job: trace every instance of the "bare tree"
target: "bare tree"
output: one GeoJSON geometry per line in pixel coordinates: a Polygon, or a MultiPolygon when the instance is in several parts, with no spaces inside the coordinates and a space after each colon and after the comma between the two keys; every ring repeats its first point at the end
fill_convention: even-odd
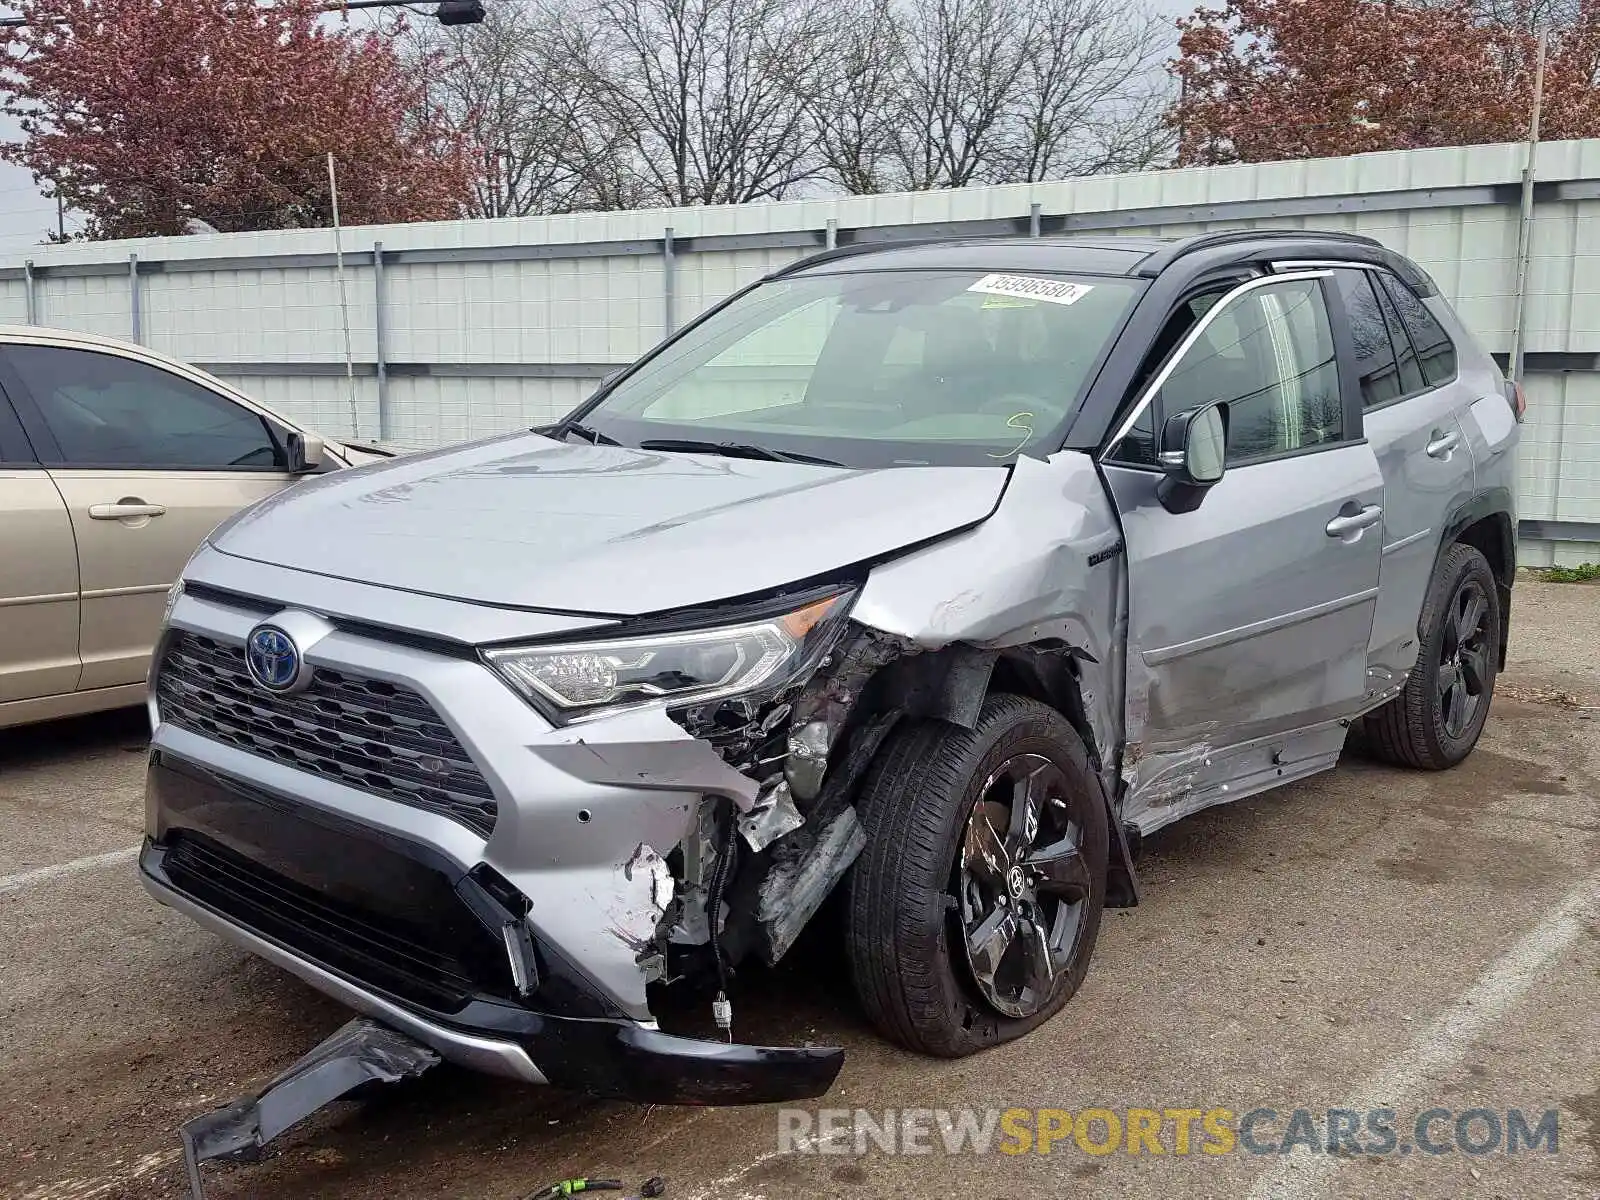
{"type": "Polygon", "coordinates": [[[994,182],[1031,181],[1148,168],[1168,159],[1176,141],[1163,118],[1171,99],[1171,81],[1160,62],[1171,47],[1171,28],[1166,23],[1116,0],[1030,0],[1025,45],[997,148],[990,157],[994,182]]]}
{"type": "Polygon", "coordinates": [[[816,126],[822,178],[850,194],[873,194],[890,190],[900,182],[889,160],[903,113],[900,109],[906,53],[905,34],[895,0],[843,0],[836,11],[834,46],[818,88],[805,100],[816,126]]]}
{"type": "Polygon", "coordinates": [[[1152,166],[1169,158],[1174,138],[1163,119],[1172,83],[1158,62],[1171,40],[1171,27],[1146,11],[1110,0],[855,0],[834,61],[834,85],[820,92],[815,103],[826,176],[849,192],[964,186],[975,183],[1028,181],[1152,166]]]}
{"type": "Polygon", "coordinates": [[[1046,179],[1155,165],[1171,153],[1172,131],[1162,118],[1172,82],[1156,61],[1171,33],[1162,22],[1117,0],[500,0],[482,26],[407,33],[411,57],[429,64],[429,104],[445,110],[478,148],[482,166],[473,211],[488,216],[662,205],[737,203],[832,188],[854,194],[1046,179]]]}
{"type": "Polygon", "coordinates": [[[580,53],[588,32],[570,23],[561,8],[507,0],[489,6],[483,25],[445,28],[432,23],[405,30],[401,41],[408,58],[427,65],[428,99],[471,137],[481,161],[472,208],[474,215],[492,217],[627,207],[643,198],[615,168],[628,143],[623,128],[590,89],[574,58],[575,45],[580,53]]]}
{"type": "Polygon", "coordinates": [[[592,0],[576,13],[590,38],[580,57],[587,85],[606,107],[618,114],[640,187],[649,202],[666,204],[733,203],[781,197],[818,170],[816,129],[803,98],[816,89],[831,50],[830,25],[822,0],[592,0]]]}
{"type": "Polygon", "coordinates": [[[1029,16],[1015,0],[908,0],[903,20],[905,53],[901,109],[889,155],[904,187],[913,190],[965,186],[993,174],[991,156],[1023,63],[1029,34],[1029,16]]]}

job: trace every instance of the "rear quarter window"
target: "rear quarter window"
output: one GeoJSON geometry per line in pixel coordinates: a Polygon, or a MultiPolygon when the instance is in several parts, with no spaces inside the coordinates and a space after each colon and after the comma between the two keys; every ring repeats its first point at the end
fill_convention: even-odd
{"type": "Polygon", "coordinates": [[[1428,387],[1436,387],[1448,382],[1456,376],[1458,367],[1456,348],[1440,322],[1413,291],[1397,278],[1386,273],[1379,273],[1382,285],[1395,306],[1413,347],[1419,367],[1428,387]]]}

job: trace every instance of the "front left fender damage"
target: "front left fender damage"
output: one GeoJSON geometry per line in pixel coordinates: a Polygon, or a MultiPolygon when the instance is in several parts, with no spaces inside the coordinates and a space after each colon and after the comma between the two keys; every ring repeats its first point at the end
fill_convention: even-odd
{"type": "MultiPolygon", "coordinates": [[[[608,929],[646,985],[699,984],[718,995],[714,1018],[731,1039],[725,998],[733,975],[745,961],[780,963],[867,843],[854,807],[854,795],[884,742],[901,721],[935,719],[971,726],[992,688],[1024,691],[1058,707],[1081,732],[1118,833],[1113,789],[1122,702],[1120,531],[1091,460],[1064,453],[1048,461],[1020,459],[998,509],[981,525],[874,568],[861,586],[850,616],[810,677],[772,694],[732,698],[666,713],[685,737],[664,760],[659,737],[606,743],[573,742],[540,748],[540,755],[569,773],[618,788],[697,794],[671,839],[632,840],[612,875],[611,897],[602,902],[608,929]]],[[[1115,838],[1111,903],[1136,903],[1137,886],[1125,840],[1115,838]]]]}

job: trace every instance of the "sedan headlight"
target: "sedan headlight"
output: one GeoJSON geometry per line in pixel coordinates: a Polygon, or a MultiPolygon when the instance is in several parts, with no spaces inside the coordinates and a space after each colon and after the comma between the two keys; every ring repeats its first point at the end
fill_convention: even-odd
{"type": "Polygon", "coordinates": [[[497,649],[484,652],[485,659],[520,695],[559,721],[567,722],[623,707],[659,703],[672,707],[776,690],[809,673],[836,638],[854,593],[841,591],[774,616],[735,625],[617,639],[497,649]]]}

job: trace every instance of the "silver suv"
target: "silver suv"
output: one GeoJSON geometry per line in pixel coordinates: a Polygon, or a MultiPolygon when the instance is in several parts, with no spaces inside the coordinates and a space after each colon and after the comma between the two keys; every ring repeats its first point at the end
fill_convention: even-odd
{"type": "Polygon", "coordinates": [[[701,317],[550,427],[322,477],[264,502],[214,532],[175,587],[157,657],[143,880],[158,899],[454,1061],[536,1082],[653,1102],[767,1101],[820,1095],[839,1071],[841,1050],[735,1045],[736,971],[782,959],[808,922],[844,943],[859,1002],[887,1036],[922,1053],[956,1057],[1022,1035],[1061,1009],[1085,978],[1104,907],[1137,903],[1136,842],[1179,817],[1334,767],[1354,723],[1377,754],[1422,769],[1452,767],[1479,738],[1503,660],[1515,559],[1514,461],[1522,401],[1420,269],[1369,239],[1329,234],[1245,232],[1184,239],[998,240],[844,247],[780,270],[701,317]],[[663,1028],[660,987],[716,999],[663,1028]]]}

